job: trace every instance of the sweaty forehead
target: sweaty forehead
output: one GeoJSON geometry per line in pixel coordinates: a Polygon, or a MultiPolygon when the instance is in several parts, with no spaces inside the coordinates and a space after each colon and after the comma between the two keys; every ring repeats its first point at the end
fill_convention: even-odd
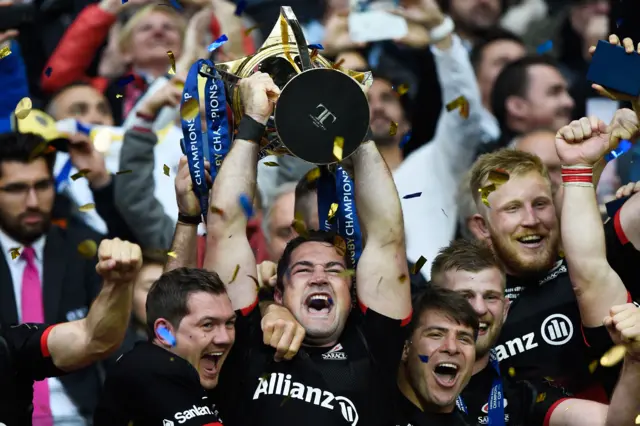
{"type": "Polygon", "coordinates": [[[316,264],[322,264],[330,262],[344,262],[343,258],[338,253],[334,246],[329,243],[321,242],[312,241],[303,243],[292,252],[291,257],[290,266],[297,262],[306,261],[316,264]]]}
{"type": "Polygon", "coordinates": [[[502,276],[497,268],[493,267],[477,272],[472,272],[460,270],[451,270],[444,273],[444,281],[447,288],[456,291],[469,291],[480,294],[491,291],[502,292],[502,276]]]}
{"type": "Polygon", "coordinates": [[[433,309],[427,309],[421,314],[418,328],[422,331],[432,328],[440,328],[458,332],[462,330],[473,334],[473,329],[467,325],[460,324],[445,312],[433,309]]]}

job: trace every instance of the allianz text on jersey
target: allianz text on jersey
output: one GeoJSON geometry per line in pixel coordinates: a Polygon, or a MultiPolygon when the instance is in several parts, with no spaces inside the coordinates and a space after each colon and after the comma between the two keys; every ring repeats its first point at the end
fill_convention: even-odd
{"type": "Polygon", "coordinates": [[[285,398],[290,398],[295,399],[331,410],[338,408],[346,421],[352,426],[357,426],[359,417],[356,408],[352,401],[345,397],[335,395],[331,392],[305,385],[299,382],[291,381],[291,374],[271,373],[270,378],[259,378],[259,382],[253,396],[254,401],[264,395],[279,395],[285,398]]]}

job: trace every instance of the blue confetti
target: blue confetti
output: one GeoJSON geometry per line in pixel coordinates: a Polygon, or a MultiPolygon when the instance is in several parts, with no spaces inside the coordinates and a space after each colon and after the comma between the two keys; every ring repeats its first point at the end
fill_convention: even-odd
{"type": "Polygon", "coordinates": [[[415,192],[417,193],[413,193],[403,196],[403,199],[407,199],[416,198],[421,196],[422,192],[415,192]]]}
{"type": "Polygon", "coordinates": [[[117,83],[120,87],[123,87],[132,82],[136,79],[135,78],[132,74],[127,76],[126,76],[119,79],[117,83]]]}
{"type": "Polygon", "coordinates": [[[172,348],[176,345],[176,340],[172,333],[165,327],[161,326],[157,328],[157,332],[160,337],[165,340],[169,343],[172,348]]]}
{"type": "Polygon", "coordinates": [[[247,5],[247,1],[245,0],[240,0],[239,2],[238,0],[237,6],[235,11],[235,15],[237,16],[241,16],[243,12],[247,5]]]}
{"type": "Polygon", "coordinates": [[[252,218],[254,215],[252,202],[249,197],[245,194],[241,194],[239,198],[239,202],[245,213],[245,214],[248,218],[252,218]]]}
{"type": "Polygon", "coordinates": [[[549,40],[537,47],[537,54],[541,55],[546,53],[552,50],[553,48],[553,42],[550,40],[549,40]]]}
{"type": "Polygon", "coordinates": [[[632,143],[628,140],[622,140],[618,146],[615,150],[613,150],[605,156],[605,160],[608,162],[619,157],[630,150],[632,146],[632,143]]]}
{"type": "Polygon", "coordinates": [[[184,10],[183,9],[182,5],[176,0],[170,0],[171,5],[177,10],[180,11],[184,10]]]}
{"type": "Polygon", "coordinates": [[[323,48],[322,44],[310,44],[312,45],[308,45],[308,48],[312,49],[323,50],[323,48]]]}
{"type": "Polygon", "coordinates": [[[429,359],[430,358],[426,355],[419,355],[419,359],[424,363],[428,363],[429,359]]]}
{"type": "Polygon", "coordinates": [[[128,2],[128,0],[122,0],[122,4],[124,4],[128,2]]]}
{"type": "Polygon", "coordinates": [[[91,129],[91,127],[84,124],[80,122],[76,121],[76,128],[77,132],[82,133],[86,135],[90,135],[91,129]]]}
{"type": "Polygon", "coordinates": [[[228,37],[225,34],[221,35],[221,36],[208,46],[208,52],[212,52],[224,44],[228,41],[228,37]]]}
{"type": "Polygon", "coordinates": [[[408,131],[403,137],[399,145],[400,148],[402,149],[409,141],[411,139],[412,133],[411,131],[408,131]]]}
{"type": "Polygon", "coordinates": [[[52,72],[52,68],[51,67],[47,67],[45,71],[45,75],[48,77],[50,77],[52,72]]]}

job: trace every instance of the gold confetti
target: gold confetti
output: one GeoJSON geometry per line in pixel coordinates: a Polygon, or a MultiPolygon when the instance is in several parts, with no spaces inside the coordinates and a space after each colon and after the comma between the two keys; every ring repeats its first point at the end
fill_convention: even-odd
{"type": "Polygon", "coordinates": [[[341,257],[344,257],[345,254],[347,249],[346,242],[341,236],[335,236],[333,242],[333,244],[336,249],[336,250],[341,257]]]}
{"type": "Polygon", "coordinates": [[[401,96],[407,93],[409,89],[408,85],[403,83],[404,84],[400,84],[397,89],[397,93],[401,96]]]}
{"type": "Polygon", "coordinates": [[[501,169],[497,169],[489,172],[488,179],[491,182],[497,185],[501,185],[505,183],[509,180],[509,174],[505,171],[501,169]]]}
{"type": "Polygon", "coordinates": [[[284,398],[283,399],[280,405],[281,408],[285,403],[291,399],[291,395],[290,394],[288,395],[284,398]]]}
{"type": "Polygon", "coordinates": [[[283,49],[284,57],[290,62],[297,74],[301,73],[299,68],[293,59],[289,51],[289,35],[288,28],[289,30],[288,24],[284,16],[282,14],[280,17],[280,23],[281,37],[283,49]]]}
{"type": "Polygon", "coordinates": [[[268,373],[262,373],[264,374],[259,377],[260,380],[267,380],[267,378],[268,378],[270,374],[268,373]]]}
{"type": "Polygon", "coordinates": [[[132,173],[132,170],[121,170],[123,171],[119,171],[115,174],[117,175],[120,175],[125,174],[132,173]]]}
{"type": "Polygon", "coordinates": [[[635,424],[638,424],[636,425],[640,424],[640,415],[638,415],[635,420],[635,424]]]}
{"type": "Polygon", "coordinates": [[[417,274],[426,263],[427,259],[423,256],[420,256],[420,257],[417,261],[412,268],[411,274],[413,275],[417,274]]]}
{"type": "Polygon", "coordinates": [[[221,215],[219,216],[224,216],[224,211],[221,209],[215,206],[211,206],[210,209],[211,213],[221,215]]]}
{"type": "Polygon", "coordinates": [[[546,398],[546,393],[543,392],[538,395],[536,399],[536,403],[538,403],[543,402],[546,398]]]}
{"type": "Polygon", "coordinates": [[[163,166],[163,171],[166,176],[170,176],[170,169],[165,163],[163,166]]]}
{"type": "Polygon", "coordinates": [[[93,203],[88,203],[79,207],[79,211],[83,212],[87,212],[92,210],[95,209],[95,204],[93,203]]]}
{"type": "Polygon", "coordinates": [[[589,368],[590,373],[593,374],[597,368],[598,364],[599,364],[598,360],[595,360],[590,363],[589,368]]]}
{"type": "Polygon", "coordinates": [[[183,120],[188,121],[192,121],[199,113],[199,105],[198,101],[194,98],[190,98],[180,106],[180,114],[183,120]]]}
{"type": "Polygon", "coordinates": [[[333,70],[334,69],[339,69],[344,62],[345,62],[345,58],[342,58],[337,62],[332,65],[333,70]]]}
{"type": "Polygon", "coordinates": [[[240,267],[240,266],[238,263],[235,268],[231,279],[229,283],[230,284],[234,282],[237,277],[240,267]]]}
{"type": "Polygon", "coordinates": [[[30,154],[29,159],[29,161],[31,161],[43,153],[44,153],[48,146],[48,142],[46,141],[42,141],[36,146],[30,154]]]}
{"type": "Polygon", "coordinates": [[[20,247],[17,247],[9,249],[9,251],[11,255],[12,260],[15,260],[20,254],[20,247]]]}
{"type": "Polygon", "coordinates": [[[622,345],[616,345],[610,349],[604,354],[600,360],[600,364],[604,367],[612,367],[616,365],[622,361],[626,353],[626,348],[622,345]]]}
{"type": "Polygon", "coordinates": [[[469,105],[468,101],[464,96],[460,96],[446,105],[446,109],[450,112],[460,107],[460,116],[464,118],[468,118],[469,112],[469,105]]]}
{"type": "Polygon", "coordinates": [[[78,171],[78,172],[71,176],[71,179],[74,181],[86,176],[91,170],[89,169],[82,169],[78,171]]]}
{"type": "Polygon", "coordinates": [[[7,46],[6,46],[0,49],[0,59],[3,59],[8,56],[12,53],[9,47],[7,46]]]}
{"type": "Polygon", "coordinates": [[[355,276],[355,270],[351,269],[346,269],[338,274],[337,276],[342,277],[351,277],[355,276]]]}
{"type": "Polygon", "coordinates": [[[399,282],[402,284],[407,281],[408,276],[406,274],[402,274],[402,275],[398,277],[399,282]]]}
{"type": "Polygon", "coordinates": [[[317,167],[315,168],[310,170],[305,176],[307,182],[312,182],[318,179],[319,178],[321,173],[319,168],[317,167]]]}
{"type": "Polygon", "coordinates": [[[27,97],[23,97],[18,103],[16,107],[14,112],[17,118],[20,119],[25,119],[30,113],[33,105],[31,99],[27,97]]]}
{"type": "Polygon", "coordinates": [[[250,278],[254,281],[254,284],[255,282],[257,289],[258,287],[258,291],[260,289],[260,285],[256,277],[249,275],[246,276],[250,278]]]}
{"type": "Polygon", "coordinates": [[[495,184],[491,184],[489,185],[484,187],[478,190],[481,194],[481,198],[483,203],[488,207],[490,207],[490,205],[488,201],[488,197],[491,193],[492,192],[496,190],[496,186],[495,184]]]}
{"type": "Polygon", "coordinates": [[[81,242],[77,247],[78,253],[82,256],[88,259],[92,258],[96,255],[97,251],[97,244],[94,240],[88,239],[81,242]]]}
{"type": "Polygon", "coordinates": [[[508,370],[508,373],[510,377],[514,377],[515,375],[515,369],[512,367],[511,366],[508,370]]]}
{"type": "Polygon", "coordinates": [[[336,203],[332,203],[329,209],[328,216],[327,218],[329,221],[332,220],[337,212],[338,208],[338,204],[336,203]]]}
{"type": "Polygon", "coordinates": [[[277,167],[280,165],[276,162],[265,162],[263,163],[265,166],[272,167],[277,167]]]}
{"type": "Polygon", "coordinates": [[[339,136],[337,136],[334,140],[333,150],[333,154],[334,158],[338,161],[341,161],[342,159],[344,143],[344,138],[339,136]]]}
{"type": "Polygon", "coordinates": [[[245,33],[245,36],[249,35],[251,32],[259,28],[259,25],[255,25],[245,30],[244,35],[245,33]]]}
{"type": "Polygon", "coordinates": [[[123,97],[123,95],[121,94],[116,94],[116,98],[118,99],[123,97]]]}
{"type": "Polygon", "coordinates": [[[397,122],[391,121],[390,126],[389,134],[390,136],[394,136],[397,134],[398,124],[397,122]]]}
{"type": "Polygon", "coordinates": [[[295,217],[292,223],[292,226],[294,230],[295,230],[297,234],[305,238],[308,238],[308,232],[305,224],[302,218],[302,214],[300,212],[296,212],[295,217]]]}
{"type": "Polygon", "coordinates": [[[176,72],[175,67],[175,59],[174,55],[172,51],[167,51],[167,54],[169,58],[171,66],[170,70],[168,72],[169,75],[175,75],[176,72]]]}
{"type": "Polygon", "coordinates": [[[564,252],[562,249],[559,249],[558,253],[559,257],[563,258],[565,257],[565,253],[564,252]]]}
{"type": "Polygon", "coordinates": [[[167,254],[167,256],[169,256],[173,258],[177,258],[177,254],[173,251],[169,251],[165,254],[167,254]]]}

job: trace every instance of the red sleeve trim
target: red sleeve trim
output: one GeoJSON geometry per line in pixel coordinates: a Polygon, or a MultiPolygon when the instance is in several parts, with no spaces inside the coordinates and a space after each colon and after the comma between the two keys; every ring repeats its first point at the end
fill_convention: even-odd
{"type": "Polygon", "coordinates": [[[246,307],[240,310],[241,314],[246,317],[247,316],[253,311],[258,304],[259,301],[257,297],[256,297],[255,301],[249,306],[246,307]]]}
{"type": "Polygon", "coordinates": [[[142,113],[142,112],[137,111],[139,112],[136,112],[136,116],[146,121],[153,122],[155,119],[155,117],[151,115],[142,113]]]}
{"type": "Polygon", "coordinates": [[[554,403],[549,409],[546,414],[544,419],[543,426],[549,426],[550,424],[550,420],[553,412],[557,407],[560,404],[564,401],[569,400],[574,398],[562,398],[554,403]]]}
{"type": "MultiPolygon", "coordinates": [[[[408,316],[401,321],[401,327],[403,327],[409,324],[412,318],[413,311],[411,311],[408,316]]],[[[368,308],[365,304],[358,300],[358,304],[363,314],[366,314],[368,308]]]]}
{"type": "Polygon", "coordinates": [[[53,326],[50,326],[46,329],[45,330],[41,336],[40,341],[41,352],[44,358],[49,358],[51,354],[50,354],[48,346],[48,337],[51,331],[55,326],[56,325],[51,325],[53,326]]]}
{"type": "Polygon", "coordinates": [[[623,209],[619,209],[614,216],[614,228],[617,236],[619,240],[622,245],[625,245],[629,243],[629,240],[625,234],[625,233],[622,227],[620,218],[621,210],[623,209]]]}

